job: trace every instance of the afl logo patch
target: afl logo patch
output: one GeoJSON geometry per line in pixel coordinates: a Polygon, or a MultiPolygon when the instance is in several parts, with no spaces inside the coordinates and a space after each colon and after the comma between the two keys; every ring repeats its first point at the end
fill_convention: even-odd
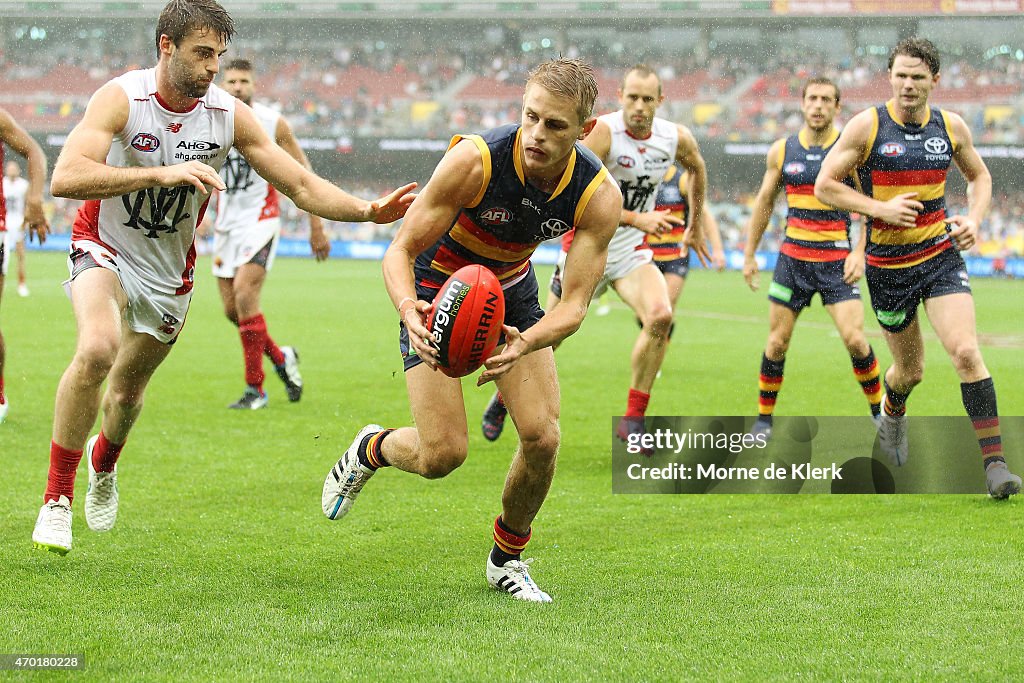
{"type": "Polygon", "coordinates": [[[802,173],[806,170],[806,166],[800,162],[789,162],[784,167],[784,173],[791,175],[796,175],[802,173]]]}
{"type": "Polygon", "coordinates": [[[631,157],[626,155],[622,155],[617,158],[618,165],[624,168],[633,168],[636,164],[635,160],[631,157]]]}
{"type": "Polygon", "coordinates": [[[139,133],[132,139],[131,146],[135,149],[142,152],[152,152],[157,150],[160,146],[160,140],[152,134],[146,133],[139,133]]]}
{"type": "Polygon", "coordinates": [[[508,223],[513,219],[513,215],[511,211],[502,207],[493,207],[486,210],[480,214],[481,221],[491,225],[499,225],[508,223]]]}
{"type": "Polygon", "coordinates": [[[927,151],[932,154],[942,154],[948,151],[949,146],[946,140],[940,137],[931,137],[924,142],[924,146],[927,151]]]}
{"type": "Polygon", "coordinates": [[[888,142],[880,146],[879,151],[880,154],[887,157],[896,157],[901,156],[906,153],[906,149],[904,145],[898,142],[888,142]]]}

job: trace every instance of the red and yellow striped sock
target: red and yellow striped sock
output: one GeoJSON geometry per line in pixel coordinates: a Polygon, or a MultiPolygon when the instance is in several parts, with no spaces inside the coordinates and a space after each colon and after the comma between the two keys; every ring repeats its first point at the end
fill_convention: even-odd
{"type": "Polygon", "coordinates": [[[869,347],[869,352],[867,356],[861,359],[851,356],[854,374],[862,389],[869,403],[872,415],[879,415],[882,395],[879,366],[872,348],[869,347]]]}
{"type": "Polygon", "coordinates": [[[508,560],[519,559],[532,535],[532,528],[527,531],[525,535],[520,535],[505,525],[500,515],[495,519],[493,533],[494,547],[491,554],[491,560],[497,566],[503,566],[508,560]]]}

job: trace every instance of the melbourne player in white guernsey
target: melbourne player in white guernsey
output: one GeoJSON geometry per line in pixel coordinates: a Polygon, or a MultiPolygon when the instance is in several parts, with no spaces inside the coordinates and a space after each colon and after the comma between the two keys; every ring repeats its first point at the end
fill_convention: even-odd
{"type": "Polygon", "coordinates": [[[21,176],[21,169],[17,162],[9,160],[4,167],[3,188],[2,192],[6,207],[6,231],[3,235],[3,254],[0,258],[0,275],[6,275],[11,258],[17,253],[18,260],[18,290],[20,295],[27,296],[28,292],[25,282],[24,241],[24,233],[23,229],[25,209],[25,201],[29,186],[28,181],[21,176]]]}
{"type": "MultiPolygon", "coordinates": [[[[258,409],[267,405],[268,397],[263,388],[263,355],[268,356],[284,385],[289,400],[295,402],[301,399],[303,385],[298,366],[298,351],[290,346],[278,346],[270,335],[260,304],[261,290],[274,260],[281,228],[278,191],[254,170],[240,153],[233,148],[221,170],[221,176],[226,188],[219,196],[215,207],[213,273],[217,278],[225,315],[239,330],[243,352],[246,388],[241,398],[228,407],[239,409],[258,409]]],[[[307,169],[311,167],[287,121],[272,108],[253,102],[255,79],[252,65],[248,60],[234,59],[225,68],[221,82],[226,91],[251,107],[266,134],[307,169]]],[[[327,259],[330,247],[319,217],[310,214],[310,246],[317,260],[327,259]]]]}
{"type": "MultiPolygon", "coordinates": [[[[46,172],[46,159],[41,148],[5,109],[0,108],[0,169],[4,165],[4,144],[27,159],[29,182],[22,195],[17,188],[12,188],[11,196],[5,200],[8,183],[0,184],[0,296],[3,291],[9,250],[6,246],[4,237],[8,230],[26,230],[35,235],[42,245],[50,228],[43,211],[43,194],[46,172]]],[[[5,422],[9,409],[4,383],[5,347],[3,335],[0,333],[0,423],[5,422]]]]}
{"type": "MultiPolygon", "coordinates": [[[[82,122],[71,131],[55,167],[51,187],[53,195],[85,201],[73,229],[68,287],[76,318],[78,338],[75,354],[58,386],[46,492],[33,535],[34,547],[64,554],[71,549],[71,508],[76,470],[86,448],[89,480],[85,508],[87,525],[98,532],[110,529],[116,520],[118,496],[115,464],[130,430],[141,410],[144,389],[181,331],[192,290],[195,254],[194,235],[213,190],[224,190],[218,171],[232,146],[303,210],[337,220],[372,220],[389,223],[403,215],[411,200],[412,183],[372,203],[353,197],[302,167],[267,136],[251,109],[212,84],[234,28],[230,15],[214,0],[170,0],[161,13],[156,29],[157,68],[128,73],[104,85],[91,99],[82,122]],[[102,404],[101,432],[86,441],[102,404]]],[[[160,449],[176,454],[174,442],[160,449]]]]}
{"type": "MultiPolygon", "coordinates": [[[[618,228],[610,244],[604,276],[594,295],[598,296],[609,284],[633,310],[641,323],[642,329],[631,355],[632,376],[625,415],[616,432],[624,441],[630,433],[643,431],[643,420],[654,381],[665,355],[673,317],[664,276],[652,262],[652,252],[643,246],[643,232],[662,232],[681,222],[667,211],[654,211],[657,190],[668,168],[675,162],[690,173],[692,202],[686,242],[706,265],[708,256],[701,229],[706,180],[705,164],[692,133],[684,127],[655,117],[655,111],[664,98],[659,77],[648,66],[636,65],[628,71],[618,92],[622,110],[598,117],[596,124],[583,143],[601,159],[619,186],[623,197],[623,207],[618,228]]],[[[496,393],[485,411],[481,426],[486,439],[495,440],[500,434],[506,413],[501,395],[496,393]]],[[[553,278],[546,307],[549,311],[561,298],[561,270],[570,239],[563,239],[563,252],[553,278]]]]}

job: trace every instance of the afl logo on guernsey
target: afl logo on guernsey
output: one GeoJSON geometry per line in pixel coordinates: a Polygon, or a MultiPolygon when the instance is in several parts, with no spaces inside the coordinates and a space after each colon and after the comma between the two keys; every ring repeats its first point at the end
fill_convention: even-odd
{"type": "Polygon", "coordinates": [[[931,137],[924,142],[924,146],[927,152],[934,154],[943,154],[947,152],[949,145],[942,137],[931,137]]]}
{"type": "Polygon", "coordinates": [[[785,165],[784,169],[784,173],[791,175],[796,175],[802,173],[806,170],[806,166],[801,162],[790,162],[785,165]]]}
{"type": "Polygon", "coordinates": [[[484,222],[490,225],[496,225],[507,224],[513,219],[513,215],[511,211],[502,207],[493,207],[486,210],[480,214],[480,219],[484,222]]]}
{"type": "Polygon", "coordinates": [[[902,144],[898,142],[888,142],[880,146],[879,152],[882,156],[891,157],[896,157],[901,156],[906,153],[906,147],[902,144]]]}
{"type": "Polygon", "coordinates": [[[624,168],[633,168],[636,164],[635,160],[631,157],[627,155],[622,155],[617,158],[618,165],[624,168]]]}
{"type": "Polygon", "coordinates": [[[135,149],[142,152],[155,152],[160,146],[160,140],[152,134],[146,133],[139,133],[132,139],[131,146],[135,149]]]}

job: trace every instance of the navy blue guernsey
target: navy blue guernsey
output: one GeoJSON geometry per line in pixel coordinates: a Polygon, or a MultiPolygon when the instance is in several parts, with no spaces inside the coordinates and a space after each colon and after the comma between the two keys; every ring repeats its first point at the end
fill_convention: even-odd
{"type": "Polygon", "coordinates": [[[523,168],[519,124],[513,124],[492,129],[480,135],[454,135],[448,150],[463,139],[472,141],[481,153],[484,175],[482,186],[471,204],[462,209],[448,232],[433,245],[418,256],[415,262],[415,276],[421,285],[438,288],[456,271],[467,264],[481,264],[493,271],[505,289],[524,279],[530,269],[530,258],[540,243],[558,237],[575,228],[593,195],[608,174],[601,161],[588,149],[577,141],[571,154],[567,166],[555,190],[549,194],[534,187],[526,179],[523,168]]]}

